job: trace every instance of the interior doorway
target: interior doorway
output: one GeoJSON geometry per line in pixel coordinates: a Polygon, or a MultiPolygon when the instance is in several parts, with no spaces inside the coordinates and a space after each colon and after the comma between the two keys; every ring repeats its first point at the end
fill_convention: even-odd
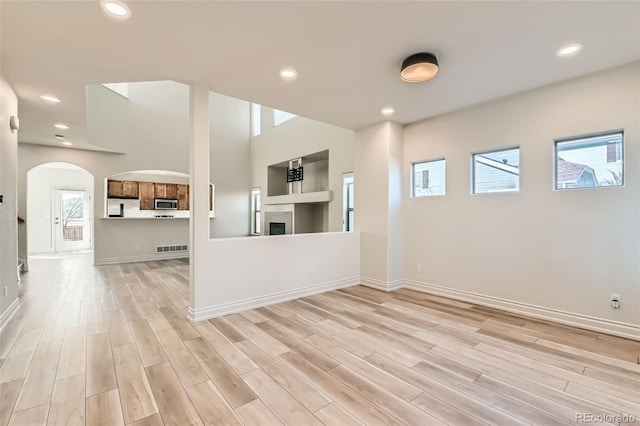
{"type": "Polygon", "coordinates": [[[27,233],[27,245],[28,255],[86,253],[93,250],[93,196],[94,180],[93,175],[86,170],[73,164],[64,162],[53,162],[40,165],[28,171],[27,176],[27,215],[26,219],[27,233]]]}

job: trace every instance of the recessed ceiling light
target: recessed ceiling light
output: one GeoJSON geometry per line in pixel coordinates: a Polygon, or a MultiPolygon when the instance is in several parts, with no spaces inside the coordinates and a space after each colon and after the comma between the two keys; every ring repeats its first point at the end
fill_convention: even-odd
{"type": "Polygon", "coordinates": [[[40,98],[46,101],[54,103],[60,103],[61,101],[61,99],[55,96],[51,95],[41,95],[40,98]]]}
{"type": "Polygon", "coordinates": [[[390,116],[394,114],[395,111],[394,108],[390,107],[384,107],[381,111],[382,114],[386,116],[390,116]]]}
{"type": "Polygon", "coordinates": [[[58,139],[64,139],[64,136],[59,134],[57,134],[54,136],[58,139]]]}
{"type": "Polygon", "coordinates": [[[72,143],[68,141],[65,141],[61,143],[66,146],[70,146],[74,145],[72,143]]]}
{"type": "Polygon", "coordinates": [[[297,78],[297,71],[294,69],[290,67],[286,67],[282,69],[281,69],[279,75],[280,73],[281,78],[286,81],[291,81],[297,78]]]}
{"type": "Polygon", "coordinates": [[[577,54],[582,50],[583,46],[582,44],[578,43],[571,43],[573,44],[569,44],[562,47],[556,51],[556,56],[561,57],[565,57],[572,56],[577,54]]]}
{"type": "Polygon", "coordinates": [[[55,128],[66,130],[71,128],[67,125],[62,123],[58,123],[53,125],[55,128]]]}
{"type": "Polygon", "coordinates": [[[100,4],[103,9],[111,15],[118,18],[123,18],[123,19],[131,17],[131,11],[127,5],[121,2],[112,0],[101,0],[100,4]]]}

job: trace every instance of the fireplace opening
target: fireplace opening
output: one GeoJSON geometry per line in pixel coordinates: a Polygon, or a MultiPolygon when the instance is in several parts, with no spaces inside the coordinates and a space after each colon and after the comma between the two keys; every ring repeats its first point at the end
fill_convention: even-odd
{"type": "Polygon", "coordinates": [[[272,235],[284,235],[285,233],[285,223],[281,222],[270,222],[269,225],[269,234],[272,235]]]}

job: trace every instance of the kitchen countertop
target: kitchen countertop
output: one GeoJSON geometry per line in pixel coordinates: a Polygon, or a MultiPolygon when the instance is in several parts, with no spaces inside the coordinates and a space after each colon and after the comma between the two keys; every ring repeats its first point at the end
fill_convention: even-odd
{"type": "Polygon", "coordinates": [[[189,217],[100,217],[100,220],[164,220],[189,219],[189,217]]]}

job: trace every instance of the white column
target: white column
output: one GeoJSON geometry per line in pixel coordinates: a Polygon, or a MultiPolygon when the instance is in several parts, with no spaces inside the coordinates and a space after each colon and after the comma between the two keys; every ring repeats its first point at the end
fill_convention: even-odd
{"type": "Polygon", "coordinates": [[[404,240],[403,236],[405,231],[404,226],[402,206],[406,192],[403,179],[404,130],[402,125],[395,123],[389,123],[388,148],[389,146],[388,165],[388,182],[389,182],[387,203],[387,282],[390,287],[396,287],[401,281],[403,277],[404,247],[404,240]]]}
{"type": "Polygon", "coordinates": [[[403,260],[403,230],[402,217],[403,175],[402,170],[403,158],[403,127],[394,123],[386,122],[357,131],[355,137],[354,176],[355,180],[354,199],[355,227],[361,236],[361,284],[384,290],[390,290],[397,286],[402,278],[403,260]]]}
{"type": "Polygon", "coordinates": [[[190,316],[198,308],[199,290],[207,284],[203,266],[206,265],[210,231],[209,210],[209,85],[201,82],[194,82],[190,88],[190,139],[189,150],[190,172],[190,231],[190,316]]]}

